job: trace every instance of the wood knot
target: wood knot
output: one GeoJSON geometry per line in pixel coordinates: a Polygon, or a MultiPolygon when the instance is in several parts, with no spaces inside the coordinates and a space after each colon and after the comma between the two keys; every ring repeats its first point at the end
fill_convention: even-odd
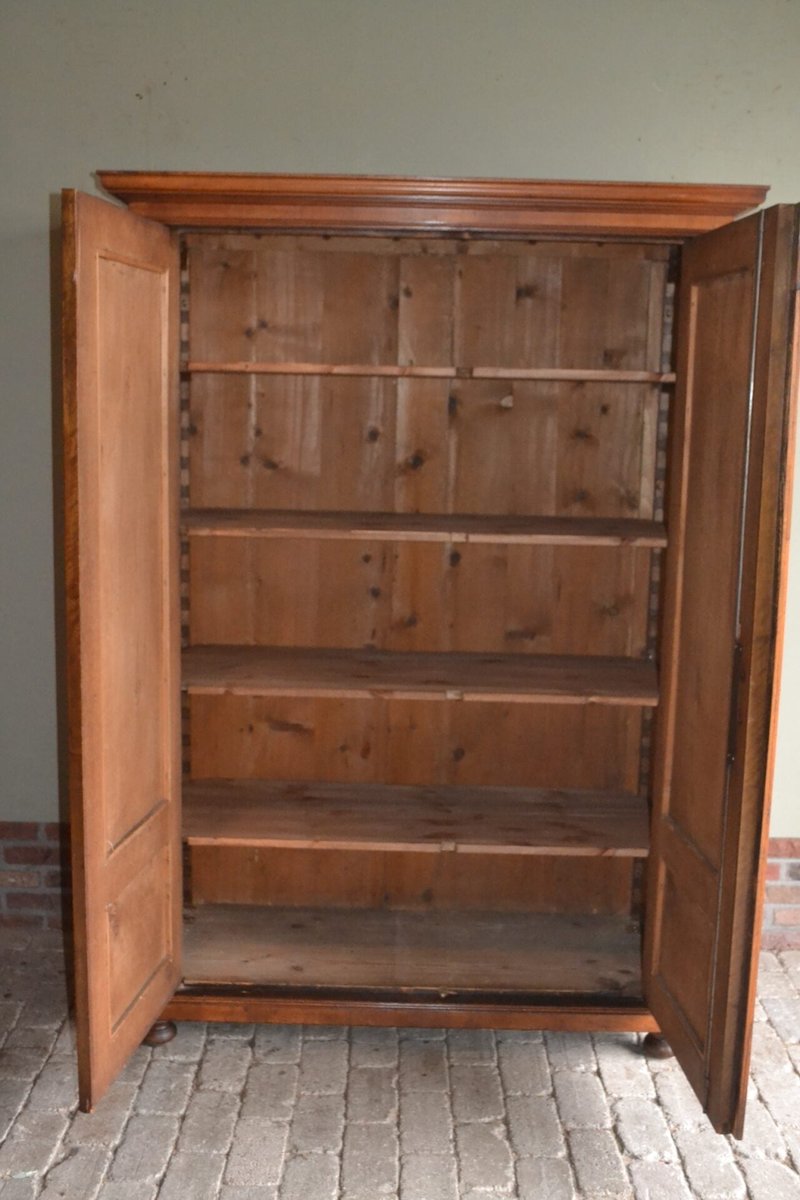
{"type": "Polygon", "coordinates": [[[538,287],[533,284],[525,284],[517,287],[515,294],[516,301],[533,299],[538,293],[538,287]]]}

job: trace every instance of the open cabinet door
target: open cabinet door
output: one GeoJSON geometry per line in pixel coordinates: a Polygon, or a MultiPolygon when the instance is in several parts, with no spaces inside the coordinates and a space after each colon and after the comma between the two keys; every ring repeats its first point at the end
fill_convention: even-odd
{"type": "Polygon", "coordinates": [[[64,195],[64,379],[69,745],[75,932],[75,964],[80,1100],[84,1110],[93,1106],[170,999],[179,977],[180,917],[180,844],[179,821],[180,747],[177,374],[178,264],[176,247],[168,230],[108,203],[70,191],[64,195]]]}
{"type": "Polygon", "coordinates": [[[786,535],[784,512],[792,385],[792,342],[796,342],[797,220],[795,208],[777,207],[693,240],[684,250],[679,298],[678,387],[674,412],[660,712],[655,757],[653,842],[649,880],[644,975],[646,999],[717,1130],[742,1134],[759,936],[763,855],[768,823],[772,719],[777,698],[776,653],[781,633],[782,553],[786,535]]]}

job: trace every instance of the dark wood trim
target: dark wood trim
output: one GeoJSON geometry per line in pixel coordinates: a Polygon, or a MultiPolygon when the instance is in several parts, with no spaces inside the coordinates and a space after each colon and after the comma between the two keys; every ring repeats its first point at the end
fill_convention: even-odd
{"type": "Polygon", "coordinates": [[[79,1046],[90,1047],[90,1052],[77,1054],[79,1090],[83,1103],[87,1103],[91,1090],[92,1069],[89,1023],[89,980],[87,970],[87,940],[88,918],[86,890],[82,728],[80,588],[80,544],[77,398],[78,394],[77,261],[77,191],[65,189],[62,193],[62,395],[64,510],[64,607],[66,619],[65,655],[66,671],[68,778],[68,797],[70,814],[73,924],[74,947],[73,952],[76,1033],[79,1046]]]}
{"type": "Polygon", "coordinates": [[[764,186],[493,179],[453,179],[327,175],[286,175],[124,171],[103,170],[97,173],[101,185],[137,213],[176,226],[191,228],[212,227],[412,233],[417,232],[649,238],[678,240],[715,228],[762,204],[767,190],[764,186]]]}
{"type": "Polygon", "coordinates": [[[395,999],[303,998],[251,990],[198,989],[178,990],[162,1014],[162,1019],[270,1023],[288,1023],[402,1027],[541,1030],[648,1033],[660,1031],[657,1022],[643,1003],[574,1005],[555,1004],[462,1003],[444,1002],[438,1005],[425,1001],[399,1001],[395,999]]]}

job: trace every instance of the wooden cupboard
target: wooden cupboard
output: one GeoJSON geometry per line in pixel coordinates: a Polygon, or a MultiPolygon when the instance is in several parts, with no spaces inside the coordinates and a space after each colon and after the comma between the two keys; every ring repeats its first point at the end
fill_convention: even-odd
{"type": "Polygon", "coordinates": [[[77,1009],[82,1106],[90,1108],[157,1018],[664,1031],[717,1129],[741,1131],[748,1059],[781,627],[792,394],[796,389],[798,211],[787,205],[753,213],[766,189],[722,186],[100,172],[101,184],[128,207],[64,192],[64,344],[70,762],[74,853],[77,1009]]]}

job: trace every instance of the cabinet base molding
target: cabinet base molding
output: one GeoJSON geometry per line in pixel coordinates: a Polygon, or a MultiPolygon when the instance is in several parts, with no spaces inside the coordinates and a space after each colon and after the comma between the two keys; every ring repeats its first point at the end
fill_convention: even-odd
{"type": "Polygon", "coordinates": [[[643,1006],[599,1006],[509,1005],[485,1003],[434,1006],[423,1002],[387,1000],[313,999],[282,996],[258,988],[242,993],[183,990],[177,992],[164,1011],[164,1019],[187,1021],[328,1025],[350,1024],[359,1026],[535,1030],[621,1033],[655,1033],[659,1027],[651,1013],[643,1006]]]}

